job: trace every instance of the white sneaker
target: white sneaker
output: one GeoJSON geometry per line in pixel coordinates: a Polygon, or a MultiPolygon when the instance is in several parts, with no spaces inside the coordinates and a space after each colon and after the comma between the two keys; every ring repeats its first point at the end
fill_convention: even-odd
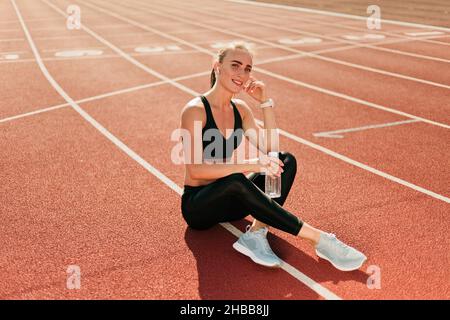
{"type": "Polygon", "coordinates": [[[319,242],[316,247],[316,254],[321,258],[328,260],[333,266],[339,270],[344,271],[351,271],[359,269],[363,264],[367,258],[364,254],[338,240],[335,235],[330,233],[331,234],[321,234],[319,242]]]}
{"type": "Polygon", "coordinates": [[[274,253],[270,247],[266,237],[269,228],[264,227],[256,231],[250,231],[250,225],[246,227],[246,232],[240,236],[238,240],[233,244],[233,248],[245,255],[251,258],[255,263],[268,267],[281,267],[281,261],[274,253]]]}

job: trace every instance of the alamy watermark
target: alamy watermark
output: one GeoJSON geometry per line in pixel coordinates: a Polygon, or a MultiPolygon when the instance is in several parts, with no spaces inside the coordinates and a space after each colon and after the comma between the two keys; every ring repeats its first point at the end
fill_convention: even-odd
{"type": "Polygon", "coordinates": [[[189,130],[182,128],[178,128],[171,133],[171,141],[178,142],[171,150],[171,161],[175,164],[191,164],[214,163],[239,164],[248,163],[244,158],[256,159],[262,156],[257,148],[252,145],[246,145],[247,141],[246,137],[257,142],[259,149],[264,150],[268,138],[270,142],[270,147],[266,150],[278,150],[279,138],[279,129],[263,129],[259,130],[251,129],[246,130],[240,129],[235,130],[227,128],[225,136],[227,138],[224,144],[224,138],[222,134],[219,130],[214,128],[208,129],[203,132],[201,121],[194,121],[194,126],[193,135],[189,130]],[[235,150],[235,157],[231,157],[236,142],[240,142],[239,148],[235,150]],[[203,150],[202,146],[203,142],[208,142],[208,144],[203,150]],[[248,149],[248,156],[244,155],[248,149]],[[241,135],[243,140],[238,141],[241,135]]]}
{"type": "Polygon", "coordinates": [[[381,270],[379,266],[375,265],[369,265],[367,269],[367,273],[371,275],[369,277],[367,280],[367,288],[372,290],[375,289],[381,289],[381,270]]]}
{"type": "Polygon", "coordinates": [[[366,24],[368,29],[371,30],[380,30],[381,28],[381,10],[379,6],[375,5],[369,5],[367,8],[367,13],[371,15],[367,18],[366,24]]]}
{"type": "Polygon", "coordinates": [[[66,271],[67,275],[66,284],[66,288],[70,290],[75,290],[73,289],[79,290],[81,287],[81,271],[79,266],[77,265],[69,265],[66,271]]]}
{"type": "Polygon", "coordinates": [[[77,30],[81,29],[81,10],[79,6],[75,5],[69,5],[67,8],[66,12],[68,13],[66,24],[68,30],[77,30]]]}

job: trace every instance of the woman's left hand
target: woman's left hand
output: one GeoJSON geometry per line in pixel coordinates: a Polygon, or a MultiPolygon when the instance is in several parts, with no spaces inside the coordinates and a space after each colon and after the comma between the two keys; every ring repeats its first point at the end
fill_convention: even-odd
{"type": "Polygon", "coordinates": [[[267,100],[266,91],[266,87],[265,85],[262,81],[256,80],[252,75],[247,85],[244,87],[244,91],[251,97],[256,100],[260,103],[262,103],[267,100]]]}

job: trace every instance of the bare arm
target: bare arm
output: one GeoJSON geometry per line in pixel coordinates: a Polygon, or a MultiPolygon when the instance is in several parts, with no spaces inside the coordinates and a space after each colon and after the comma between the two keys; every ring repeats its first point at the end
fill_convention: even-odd
{"type": "Polygon", "coordinates": [[[265,154],[271,151],[279,151],[279,138],[277,126],[275,119],[275,115],[272,108],[263,108],[264,122],[264,126],[263,128],[256,123],[253,113],[250,107],[242,100],[236,100],[242,108],[243,112],[243,128],[251,144],[255,146],[258,150],[265,154]]]}

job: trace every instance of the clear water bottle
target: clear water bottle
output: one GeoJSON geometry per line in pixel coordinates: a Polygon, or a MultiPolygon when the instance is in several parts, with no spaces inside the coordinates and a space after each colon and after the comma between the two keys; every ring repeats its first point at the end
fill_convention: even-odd
{"type": "MultiPolygon", "coordinates": [[[[276,176],[274,177],[269,176],[266,172],[265,181],[265,192],[268,196],[272,198],[276,198],[281,196],[281,176],[279,177],[276,176]]],[[[278,158],[278,152],[269,152],[268,156],[278,158]]]]}

